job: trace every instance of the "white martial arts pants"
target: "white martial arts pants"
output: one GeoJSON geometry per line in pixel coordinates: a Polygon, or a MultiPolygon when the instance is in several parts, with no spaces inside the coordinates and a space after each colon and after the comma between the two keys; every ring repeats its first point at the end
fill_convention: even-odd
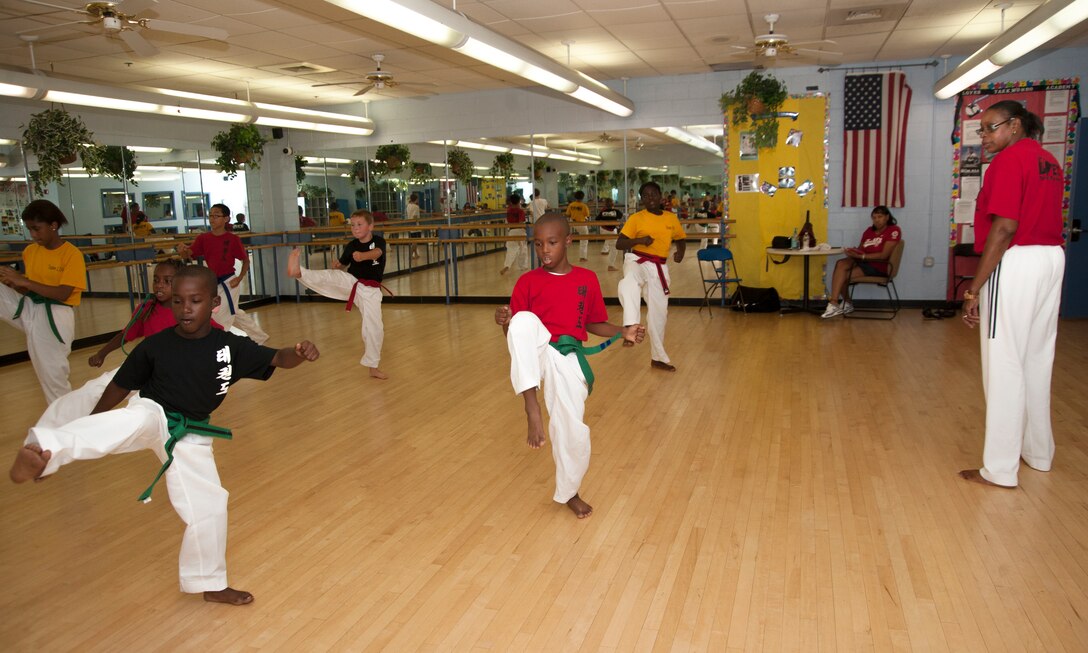
{"type": "MultiPolygon", "coordinates": [[[[580,260],[587,260],[588,258],[589,239],[581,239],[579,243],[580,260]]],[[[573,234],[588,235],[589,233],[589,227],[578,223],[573,223],[571,226],[571,230],[573,234]]]]}
{"type": "Polygon", "coordinates": [[[523,228],[513,228],[508,230],[507,234],[511,237],[517,237],[517,240],[509,240],[506,244],[506,251],[503,268],[511,268],[516,262],[521,270],[528,270],[528,251],[526,239],[526,230],[523,228]]]}
{"type": "Polygon", "coordinates": [[[106,388],[113,379],[120,368],[114,368],[93,379],[87,381],[84,385],[65,394],[50,403],[46,410],[38,420],[35,426],[41,428],[58,428],[72,421],[89,415],[97,404],[106,388]]]}
{"type": "MultiPolygon", "coordinates": [[[[381,311],[382,294],[381,289],[358,284],[354,302],[360,313],[362,322],[361,334],[364,345],[364,353],[359,364],[369,368],[375,368],[379,366],[384,337],[384,329],[381,311]]],[[[326,297],[347,302],[358,279],[343,270],[310,270],[303,267],[299,281],[308,288],[326,297]]]]}
{"type": "Polygon", "coordinates": [[[229,283],[230,279],[219,283],[218,293],[220,300],[220,307],[213,315],[213,319],[222,326],[224,330],[230,330],[232,326],[245,332],[248,337],[258,344],[264,344],[269,338],[268,334],[261,329],[256,320],[240,307],[240,298],[242,283],[235,287],[231,288],[229,283]],[[230,311],[231,304],[227,300],[227,289],[229,289],[230,298],[233,303],[234,313],[230,311]]]}
{"type": "MultiPolygon", "coordinates": [[[[186,525],[179,560],[180,587],[184,593],[222,590],[228,586],[226,570],[227,511],[228,493],[221,485],[214,459],[211,438],[189,434],[175,445],[173,462],[164,475],[171,504],[186,525]]],[[[53,453],[42,476],[53,474],[61,466],[76,460],[88,460],[145,449],[153,451],[161,463],[167,459],[164,446],[168,439],[166,419],[162,408],[156,402],[136,396],[125,407],[80,418],[58,428],[31,428],[25,443],[34,443],[53,453]]],[[[149,467],[146,479],[140,478],[141,483],[150,483],[157,471],[149,467]]],[[[142,486],[130,488],[134,500],[142,490],[142,486]]]]}
{"type": "Polygon", "coordinates": [[[64,305],[52,305],[51,310],[57,330],[64,342],[58,341],[50,326],[47,312],[50,308],[43,304],[36,304],[28,298],[24,301],[23,309],[18,319],[13,318],[22,295],[6,285],[0,284],[0,319],[25,333],[28,352],[32,364],[48,403],[71,391],[69,380],[69,356],[74,336],[74,312],[72,307],[64,305]]]}
{"type": "MultiPolygon", "coordinates": [[[[614,247],[615,241],[610,239],[602,240],[601,254],[607,254],[607,262],[609,267],[614,267],[615,265],[618,249],[614,247]]],[[[602,231],[603,234],[610,235],[617,232],[612,232],[602,231]]]]}
{"type": "MultiPolygon", "coordinates": [[[[671,363],[664,347],[664,338],[667,319],[668,297],[662,288],[656,265],[652,262],[638,263],[638,256],[628,251],[624,256],[623,277],[619,282],[617,289],[618,298],[623,308],[623,327],[640,323],[641,309],[640,298],[645,298],[647,305],[647,334],[649,338],[652,359],[665,363],[671,363]]],[[[666,282],[671,284],[668,265],[662,264],[666,282]]]]}
{"type": "Polygon", "coordinates": [[[584,422],[584,412],[588,389],[575,353],[563,355],[550,345],[551,334],[536,315],[526,310],[514,314],[508,326],[507,340],[511,358],[511,381],[516,394],[520,394],[531,388],[539,388],[543,379],[543,394],[549,418],[548,428],[556,470],[556,488],[553,500],[564,504],[577,494],[590,460],[590,429],[584,422]]]}
{"type": "Polygon", "coordinates": [[[1064,250],[1056,246],[1013,246],[1006,251],[998,267],[980,290],[981,363],[986,404],[986,431],[981,476],[998,485],[1016,486],[1020,459],[1039,471],[1050,471],[1055,449],[1050,416],[1051,382],[1062,281],[1064,274],[1064,250]]]}

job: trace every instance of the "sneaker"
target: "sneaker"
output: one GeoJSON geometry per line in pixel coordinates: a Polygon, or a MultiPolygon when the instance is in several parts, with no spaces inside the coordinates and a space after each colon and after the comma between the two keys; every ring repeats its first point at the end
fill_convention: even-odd
{"type": "Polygon", "coordinates": [[[820,317],[825,319],[837,316],[844,314],[844,309],[838,305],[833,303],[829,302],[824,312],[820,317]]]}
{"type": "Polygon", "coordinates": [[[852,313],[854,310],[853,304],[845,301],[842,305],[842,314],[845,315],[852,313]]]}

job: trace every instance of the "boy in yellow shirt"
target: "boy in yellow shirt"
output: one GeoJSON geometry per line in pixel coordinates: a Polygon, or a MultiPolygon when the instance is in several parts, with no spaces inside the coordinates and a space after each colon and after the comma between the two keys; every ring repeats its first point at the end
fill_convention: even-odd
{"type": "MultiPolygon", "coordinates": [[[[569,203],[565,212],[567,217],[571,223],[571,228],[574,233],[584,235],[588,235],[590,229],[585,224],[588,220],[590,212],[589,207],[582,201],[585,196],[584,192],[579,190],[575,192],[574,196],[575,200],[569,203]]],[[[584,262],[588,260],[588,240],[582,239],[580,242],[580,261],[584,262]]]]}
{"type": "Polygon", "coordinates": [[[686,234],[676,215],[662,208],[662,191],[656,182],[647,182],[641,186],[639,192],[644,209],[630,216],[620,231],[615,248],[625,251],[622,277],[618,285],[618,296],[623,309],[623,325],[628,326],[640,323],[640,296],[646,299],[647,307],[647,331],[650,341],[653,368],[671,372],[676,369],[671,363],[663,345],[667,316],[667,306],[669,290],[669,277],[667,258],[673,243],[676,242],[675,263],[681,262],[686,251],[686,234]]]}

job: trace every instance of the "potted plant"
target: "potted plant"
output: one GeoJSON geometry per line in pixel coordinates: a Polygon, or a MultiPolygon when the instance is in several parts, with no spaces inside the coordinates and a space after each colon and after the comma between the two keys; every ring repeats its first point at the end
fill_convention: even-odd
{"type": "Polygon", "coordinates": [[[575,179],[575,187],[580,190],[584,190],[589,180],[588,176],[584,174],[579,174],[575,179]]]}
{"type": "Polygon", "coordinates": [[[447,165],[450,174],[464,185],[468,185],[474,173],[474,164],[467,152],[463,149],[457,147],[449,149],[447,157],[447,165]]]}
{"type": "Polygon", "coordinates": [[[305,172],[303,168],[306,165],[307,161],[304,157],[297,155],[294,158],[296,178],[296,184],[299,189],[301,189],[305,181],[305,172]]]}
{"type": "Polygon", "coordinates": [[[617,169],[611,171],[609,181],[611,188],[619,188],[623,184],[624,180],[624,174],[623,170],[617,169]]]}
{"type": "Polygon", "coordinates": [[[255,168],[259,168],[264,146],[268,141],[261,134],[256,125],[235,123],[228,131],[220,132],[212,139],[211,145],[220,153],[215,162],[219,171],[226,173],[228,179],[235,178],[241,166],[247,164],[255,168]]]}
{"type": "Polygon", "coordinates": [[[82,157],[84,165],[89,171],[98,164],[102,156],[101,149],[93,144],[93,135],[88,129],[82,119],[69,113],[64,108],[52,108],[32,115],[23,132],[23,146],[38,158],[38,173],[33,180],[35,194],[42,194],[44,186],[52,182],[60,182],[63,178],[62,165],[74,162],[77,156],[82,157]]]}
{"type": "Polygon", "coordinates": [[[432,166],[428,163],[410,162],[410,173],[409,182],[415,184],[425,184],[435,179],[432,166]]]}
{"type": "Polygon", "coordinates": [[[788,96],[788,91],[784,83],[771,75],[764,75],[758,71],[751,71],[734,90],[723,94],[720,99],[720,105],[724,114],[730,115],[732,125],[739,126],[746,124],[751,120],[753,128],[753,140],[756,147],[762,149],[776,147],[778,135],[778,112],[788,96]]]}
{"type": "Polygon", "coordinates": [[[98,148],[99,156],[92,166],[87,168],[90,174],[95,174],[115,179],[119,181],[125,181],[134,186],[139,184],[134,180],[134,173],[137,167],[137,160],[134,152],[125,146],[105,146],[98,148]]]}
{"type": "Polygon", "coordinates": [[[532,173],[534,181],[543,181],[543,174],[546,168],[546,162],[542,159],[534,159],[530,170],[532,173]]]}
{"type": "Polygon", "coordinates": [[[600,170],[595,173],[595,185],[599,188],[608,184],[609,175],[608,171],[600,170]]]}
{"type": "Polygon", "coordinates": [[[514,155],[511,153],[500,153],[495,156],[490,172],[494,176],[501,177],[507,181],[515,175],[514,160],[514,155]]]}
{"type": "Polygon", "coordinates": [[[379,162],[384,163],[387,169],[384,173],[397,173],[401,172],[410,160],[410,150],[406,145],[391,144],[379,146],[376,151],[375,157],[379,162]]]}

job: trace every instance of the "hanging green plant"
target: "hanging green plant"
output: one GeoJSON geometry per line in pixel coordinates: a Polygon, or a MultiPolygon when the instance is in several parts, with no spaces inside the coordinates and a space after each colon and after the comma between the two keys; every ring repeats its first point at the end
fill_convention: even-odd
{"type": "Polygon", "coordinates": [[[643,169],[638,169],[637,178],[640,185],[646,183],[651,180],[651,175],[649,170],[643,169]]]}
{"type": "Polygon", "coordinates": [[[449,149],[446,162],[448,169],[450,175],[455,178],[463,184],[468,185],[474,173],[474,164],[471,158],[465,150],[457,147],[449,149]]]}
{"type": "Polygon", "coordinates": [[[300,190],[300,195],[311,200],[319,200],[327,197],[327,190],[324,186],[320,186],[312,184],[304,184],[300,190]]]}
{"type": "Polygon", "coordinates": [[[226,173],[228,179],[235,178],[242,165],[248,165],[255,169],[259,168],[264,146],[268,141],[261,134],[256,125],[236,123],[232,125],[228,131],[220,132],[212,139],[211,144],[219,153],[216,162],[217,167],[220,172],[226,173]]]}
{"type": "Polygon", "coordinates": [[[597,187],[601,187],[608,184],[609,175],[608,171],[600,170],[595,173],[595,182],[597,187]]]}
{"type": "Polygon", "coordinates": [[[546,162],[542,159],[534,159],[530,170],[532,174],[534,181],[543,181],[543,174],[547,166],[546,162]]]}
{"type": "Polygon", "coordinates": [[[584,174],[579,174],[575,179],[574,184],[577,189],[584,190],[589,180],[588,176],[584,174]]]}
{"type": "Polygon", "coordinates": [[[134,186],[138,185],[134,178],[134,173],[137,167],[137,161],[135,153],[127,147],[121,146],[98,147],[98,155],[92,164],[87,164],[86,157],[84,161],[85,166],[90,174],[104,176],[121,181],[125,181],[134,186]]]}
{"type": "Polygon", "coordinates": [[[367,162],[364,160],[355,160],[352,165],[350,173],[353,179],[362,182],[366,182],[367,168],[367,162]]]}
{"type": "Polygon", "coordinates": [[[723,113],[730,116],[732,126],[741,127],[751,121],[753,129],[753,140],[756,147],[761,149],[772,148],[777,145],[778,133],[778,119],[777,115],[788,96],[788,91],[784,83],[771,75],[764,75],[757,71],[751,71],[734,90],[723,94],[720,99],[720,105],[723,113]]]}
{"type": "Polygon", "coordinates": [[[303,156],[296,155],[294,159],[296,178],[296,184],[298,189],[301,189],[305,181],[306,174],[303,167],[307,164],[307,160],[303,156]]]}
{"type": "Polygon", "coordinates": [[[515,176],[514,157],[513,153],[500,153],[495,156],[493,164],[490,170],[491,175],[508,180],[515,176]]]}
{"type": "Polygon", "coordinates": [[[411,157],[409,148],[405,145],[393,144],[379,146],[376,151],[375,157],[379,162],[384,163],[387,169],[384,173],[398,173],[402,171],[409,162],[411,157]]]}
{"type": "Polygon", "coordinates": [[[618,189],[624,182],[624,171],[620,169],[615,169],[610,172],[609,183],[612,189],[618,189]]]}
{"type": "Polygon", "coordinates": [[[36,195],[42,194],[46,185],[53,182],[60,182],[64,179],[62,165],[73,163],[78,155],[89,172],[98,166],[102,156],[101,148],[93,144],[94,137],[80,117],[68,113],[64,108],[51,108],[31,116],[23,131],[23,146],[38,158],[38,175],[32,180],[36,195]]]}
{"type": "Polygon", "coordinates": [[[410,173],[409,182],[415,184],[427,184],[435,179],[432,166],[428,163],[410,162],[410,173]]]}

